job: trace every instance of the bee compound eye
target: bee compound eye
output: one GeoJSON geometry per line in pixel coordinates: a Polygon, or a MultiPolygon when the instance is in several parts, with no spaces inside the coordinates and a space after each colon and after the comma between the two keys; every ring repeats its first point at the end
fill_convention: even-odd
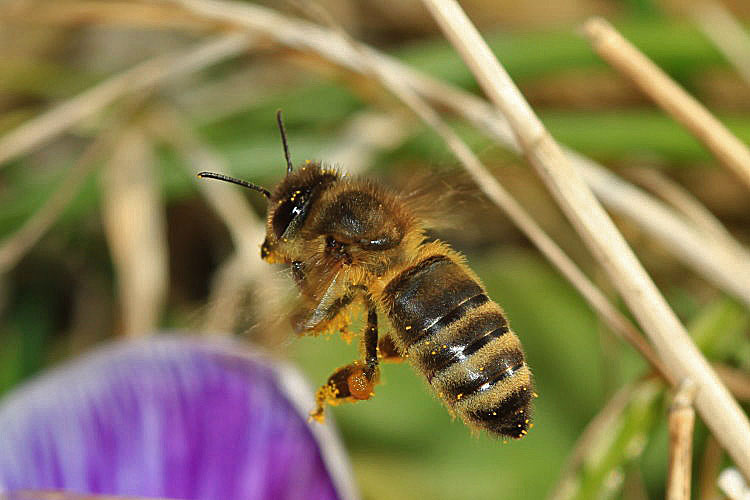
{"type": "Polygon", "coordinates": [[[293,218],[292,211],[294,207],[293,203],[289,201],[286,201],[281,203],[275,211],[272,223],[273,230],[276,238],[281,238],[291,222],[293,218]]]}
{"type": "Polygon", "coordinates": [[[273,230],[276,238],[280,239],[287,230],[294,220],[305,213],[307,202],[307,196],[297,191],[293,197],[281,203],[274,213],[272,224],[273,230]]]}

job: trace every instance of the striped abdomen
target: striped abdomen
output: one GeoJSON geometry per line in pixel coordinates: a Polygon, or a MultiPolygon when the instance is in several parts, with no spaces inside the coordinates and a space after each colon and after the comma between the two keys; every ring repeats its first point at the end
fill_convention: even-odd
{"type": "Polygon", "coordinates": [[[500,307],[488,298],[480,284],[466,272],[463,265],[448,255],[434,255],[424,259],[395,276],[386,287],[383,294],[385,308],[395,329],[402,352],[423,373],[438,395],[468,424],[498,435],[519,438],[526,434],[530,421],[530,403],[532,396],[531,376],[518,338],[510,330],[500,307]]]}

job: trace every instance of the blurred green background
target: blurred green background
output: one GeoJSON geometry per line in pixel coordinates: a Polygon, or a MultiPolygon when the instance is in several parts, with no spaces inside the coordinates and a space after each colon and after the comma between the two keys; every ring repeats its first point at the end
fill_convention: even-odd
{"type": "MultiPolygon", "coordinates": [[[[371,79],[354,75],[311,54],[296,52],[265,38],[250,48],[183,76],[120,95],[111,104],[0,165],[0,395],[47,367],[113,337],[143,335],[147,330],[180,329],[233,332],[299,364],[314,386],[357,355],[357,346],[335,338],[290,339],[287,325],[258,328],[282,315],[292,284],[258,291],[259,275],[285,278],[285,272],[258,263],[259,228],[247,231],[252,255],[237,253],[242,231],[227,230],[227,219],[191,175],[198,166],[213,166],[270,188],[283,176],[282,152],[274,120],[275,109],[283,109],[293,158],[344,161],[394,187],[433,176],[461,187],[461,212],[453,226],[434,233],[464,252],[494,299],[502,304],[524,345],[537,383],[536,426],[524,440],[506,444],[472,434],[462,423],[453,420],[409,365],[386,365],[374,400],[333,408],[365,499],[661,498],[664,494],[667,455],[665,391],[630,347],[613,338],[579,296],[500,213],[477,193],[441,141],[371,79]],[[584,466],[567,469],[568,486],[557,484],[585,427],[623,386],[630,388],[602,440],[588,448],[584,466]],[[248,274],[229,280],[236,259],[248,274]],[[400,124],[396,132],[379,124],[384,119],[400,124]]],[[[554,136],[562,143],[605,164],[624,178],[636,180],[643,168],[657,170],[689,191],[721,220],[740,242],[750,243],[750,196],[690,135],[596,57],[579,32],[580,22],[593,15],[607,16],[623,34],[703,102],[746,143],[750,141],[750,87],[723,58],[693,20],[698,3],[686,0],[572,0],[541,2],[472,0],[461,2],[554,136]]],[[[145,61],[194,46],[226,28],[164,2],[6,0],[0,8],[0,137],[47,111],[145,61]]],[[[615,219],[664,294],[709,357],[747,377],[750,369],[750,337],[747,310],[683,266],[631,222],[615,219]]],[[[476,83],[418,2],[321,0],[319,5],[357,39],[437,77],[477,93],[476,83]]],[[[523,160],[499,148],[458,118],[446,117],[494,173],[607,294],[617,300],[612,288],[523,160]]],[[[701,423],[697,425],[694,488],[701,498],[716,498],[711,483],[722,460],[701,423]]],[[[750,5],[739,0],[724,3],[742,23],[750,18],[750,5]]],[[[251,192],[240,192],[253,213],[264,216],[263,200],[251,192]]],[[[296,18],[311,14],[297,4],[266,5],[296,18]]]]}

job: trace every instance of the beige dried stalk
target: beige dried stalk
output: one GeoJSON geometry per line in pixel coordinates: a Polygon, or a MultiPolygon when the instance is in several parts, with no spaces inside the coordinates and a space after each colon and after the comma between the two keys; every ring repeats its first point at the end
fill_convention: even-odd
{"type": "Polygon", "coordinates": [[[103,168],[101,180],[102,215],[105,231],[117,277],[117,293],[122,311],[122,331],[127,336],[136,337],[155,332],[166,300],[168,285],[168,253],[166,239],[166,220],[159,182],[154,176],[152,145],[143,132],[135,124],[121,133],[110,162],[103,168]]]}
{"type": "Polygon", "coordinates": [[[65,173],[64,178],[56,190],[34,214],[25,222],[21,228],[0,242],[0,276],[14,267],[23,257],[41,238],[60,216],[64,210],[74,198],[111,145],[113,138],[112,134],[102,134],[90,145],[86,149],[73,166],[65,173]]]}
{"type": "Polygon", "coordinates": [[[714,500],[719,498],[717,482],[721,467],[724,453],[715,437],[708,435],[703,448],[703,453],[698,470],[698,485],[699,493],[698,500],[714,500]]]}
{"type": "Polygon", "coordinates": [[[706,35],[737,70],[746,83],[750,85],[750,36],[740,21],[724,6],[718,1],[707,0],[690,8],[689,12],[697,24],[706,35]]]}
{"type": "Polygon", "coordinates": [[[750,188],[750,149],[735,136],[701,104],[677,84],[662,70],[623,37],[606,20],[595,18],[585,23],[584,31],[598,54],[637,85],[646,94],[692,133],[727,167],[732,171],[750,188]]]}
{"type": "Polygon", "coordinates": [[[637,384],[631,383],[623,385],[602,407],[593,418],[591,418],[584,429],[579,435],[563,466],[559,477],[554,487],[549,490],[548,500],[564,500],[576,497],[580,469],[588,456],[598,449],[602,447],[601,441],[610,441],[611,431],[617,424],[627,406],[633,399],[634,394],[642,392],[652,392],[656,390],[653,381],[642,381],[637,384]]]}
{"type": "Polygon", "coordinates": [[[727,249],[734,248],[741,258],[750,260],[744,248],[740,247],[720,220],[716,217],[686,189],[656,169],[636,168],[629,171],[631,178],[657,195],[677,210],[693,224],[695,228],[707,237],[720,240],[722,245],[727,249]]]}
{"type": "MultiPolygon", "coordinates": [[[[186,124],[188,120],[173,108],[161,107],[154,115],[151,126],[154,132],[162,137],[175,148],[193,181],[211,207],[228,229],[235,248],[234,254],[224,263],[214,278],[209,305],[203,324],[204,329],[212,333],[230,333],[235,326],[239,317],[244,316],[242,308],[245,304],[243,298],[248,290],[253,290],[256,322],[266,328],[273,325],[278,312],[274,307],[280,286],[278,276],[259,257],[261,244],[265,236],[265,224],[255,213],[238,187],[229,184],[198,179],[195,174],[202,171],[210,171],[231,174],[229,167],[220,155],[202,141],[186,124]]],[[[278,343],[278,337],[275,329],[265,328],[256,333],[255,340],[266,345],[278,343]]]]}
{"type": "Polygon", "coordinates": [[[750,374],[745,370],[739,368],[735,368],[722,363],[715,362],[711,365],[727,387],[737,400],[746,403],[750,403],[750,374]]]}
{"type": "Polygon", "coordinates": [[[136,93],[175,77],[185,75],[199,70],[209,65],[247,50],[254,41],[249,35],[237,33],[218,37],[191,48],[151,59],[123,72],[111,77],[80,94],[67,100],[0,137],[0,168],[8,161],[31,151],[85,119],[95,115],[124,95],[136,93]]]}
{"type": "Polygon", "coordinates": [[[327,145],[319,156],[334,165],[343,165],[348,173],[357,174],[362,172],[372,165],[379,151],[391,149],[399,144],[407,136],[409,129],[405,121],[380,112],[370,111],[363,111],[354,115],[344,126],[342,132],[327,145]]]}
{"type": "Polygon", "coordinates": [[[626,182],[611,172],[593,165],[591,161],[569,151],[567,155],[578,159],[577,170],[607,206],[611,210],[636,222],[640,228],[680,258],[680,260],[708,280],[750,306],[750,254],[733,238],[731,244],[725,244],[722,238],[707,237],[705,231],[697,227],[672,209],[633,185],[626,182]]]}
{"type": "Polygon", "coordinates": [[[541,123],[459,5],[453,0],[424,0],[425,4],[476,77],[481,87],[507,119],[527,157],[601,265],[654,345],[673,380],[694,379],[697,388],[696,405],[703,419],[746,476],[750,478],[750,425],[746,416],[687,334],[685,329],[659,292],[621,235],[569,161],[541,123]]]}
{"type": "Polygon", "coordinates": [[[669,441],[669,458],[666,500],[689,500],[691,487],[692,448],[695,414],[692,404],[695,393],[695,386],[690,379],[685,379],[679,386],[669,410],[668,417],[669,441]]]}

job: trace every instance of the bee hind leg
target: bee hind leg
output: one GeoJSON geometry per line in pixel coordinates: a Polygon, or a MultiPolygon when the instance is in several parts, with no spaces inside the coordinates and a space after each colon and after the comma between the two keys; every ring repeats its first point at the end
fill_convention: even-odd
{"type": "Polygon", "coordinates": [[[379,355],[381,362],[399,363],[405,360],[400,353],[393,339],[390,335],[386,335],[379,340],[378,347],[379,355]]]}
{"type": "Polygon", "coordinates": [[[354,402],[369,399],[374,395],[373,390],[379,379],[377,311],[373,304],[368,302],[368,318],[367,325],[363,334],[362,342],[364,353],[364,360],[351,363],[336,370],[328,379],[327,383],[319,388],[316,394],[316,408],[310,414],[310,418],[320,422],[324,421],[324,408],[326,404],[337,405],[342,402],[354,402]]]}

